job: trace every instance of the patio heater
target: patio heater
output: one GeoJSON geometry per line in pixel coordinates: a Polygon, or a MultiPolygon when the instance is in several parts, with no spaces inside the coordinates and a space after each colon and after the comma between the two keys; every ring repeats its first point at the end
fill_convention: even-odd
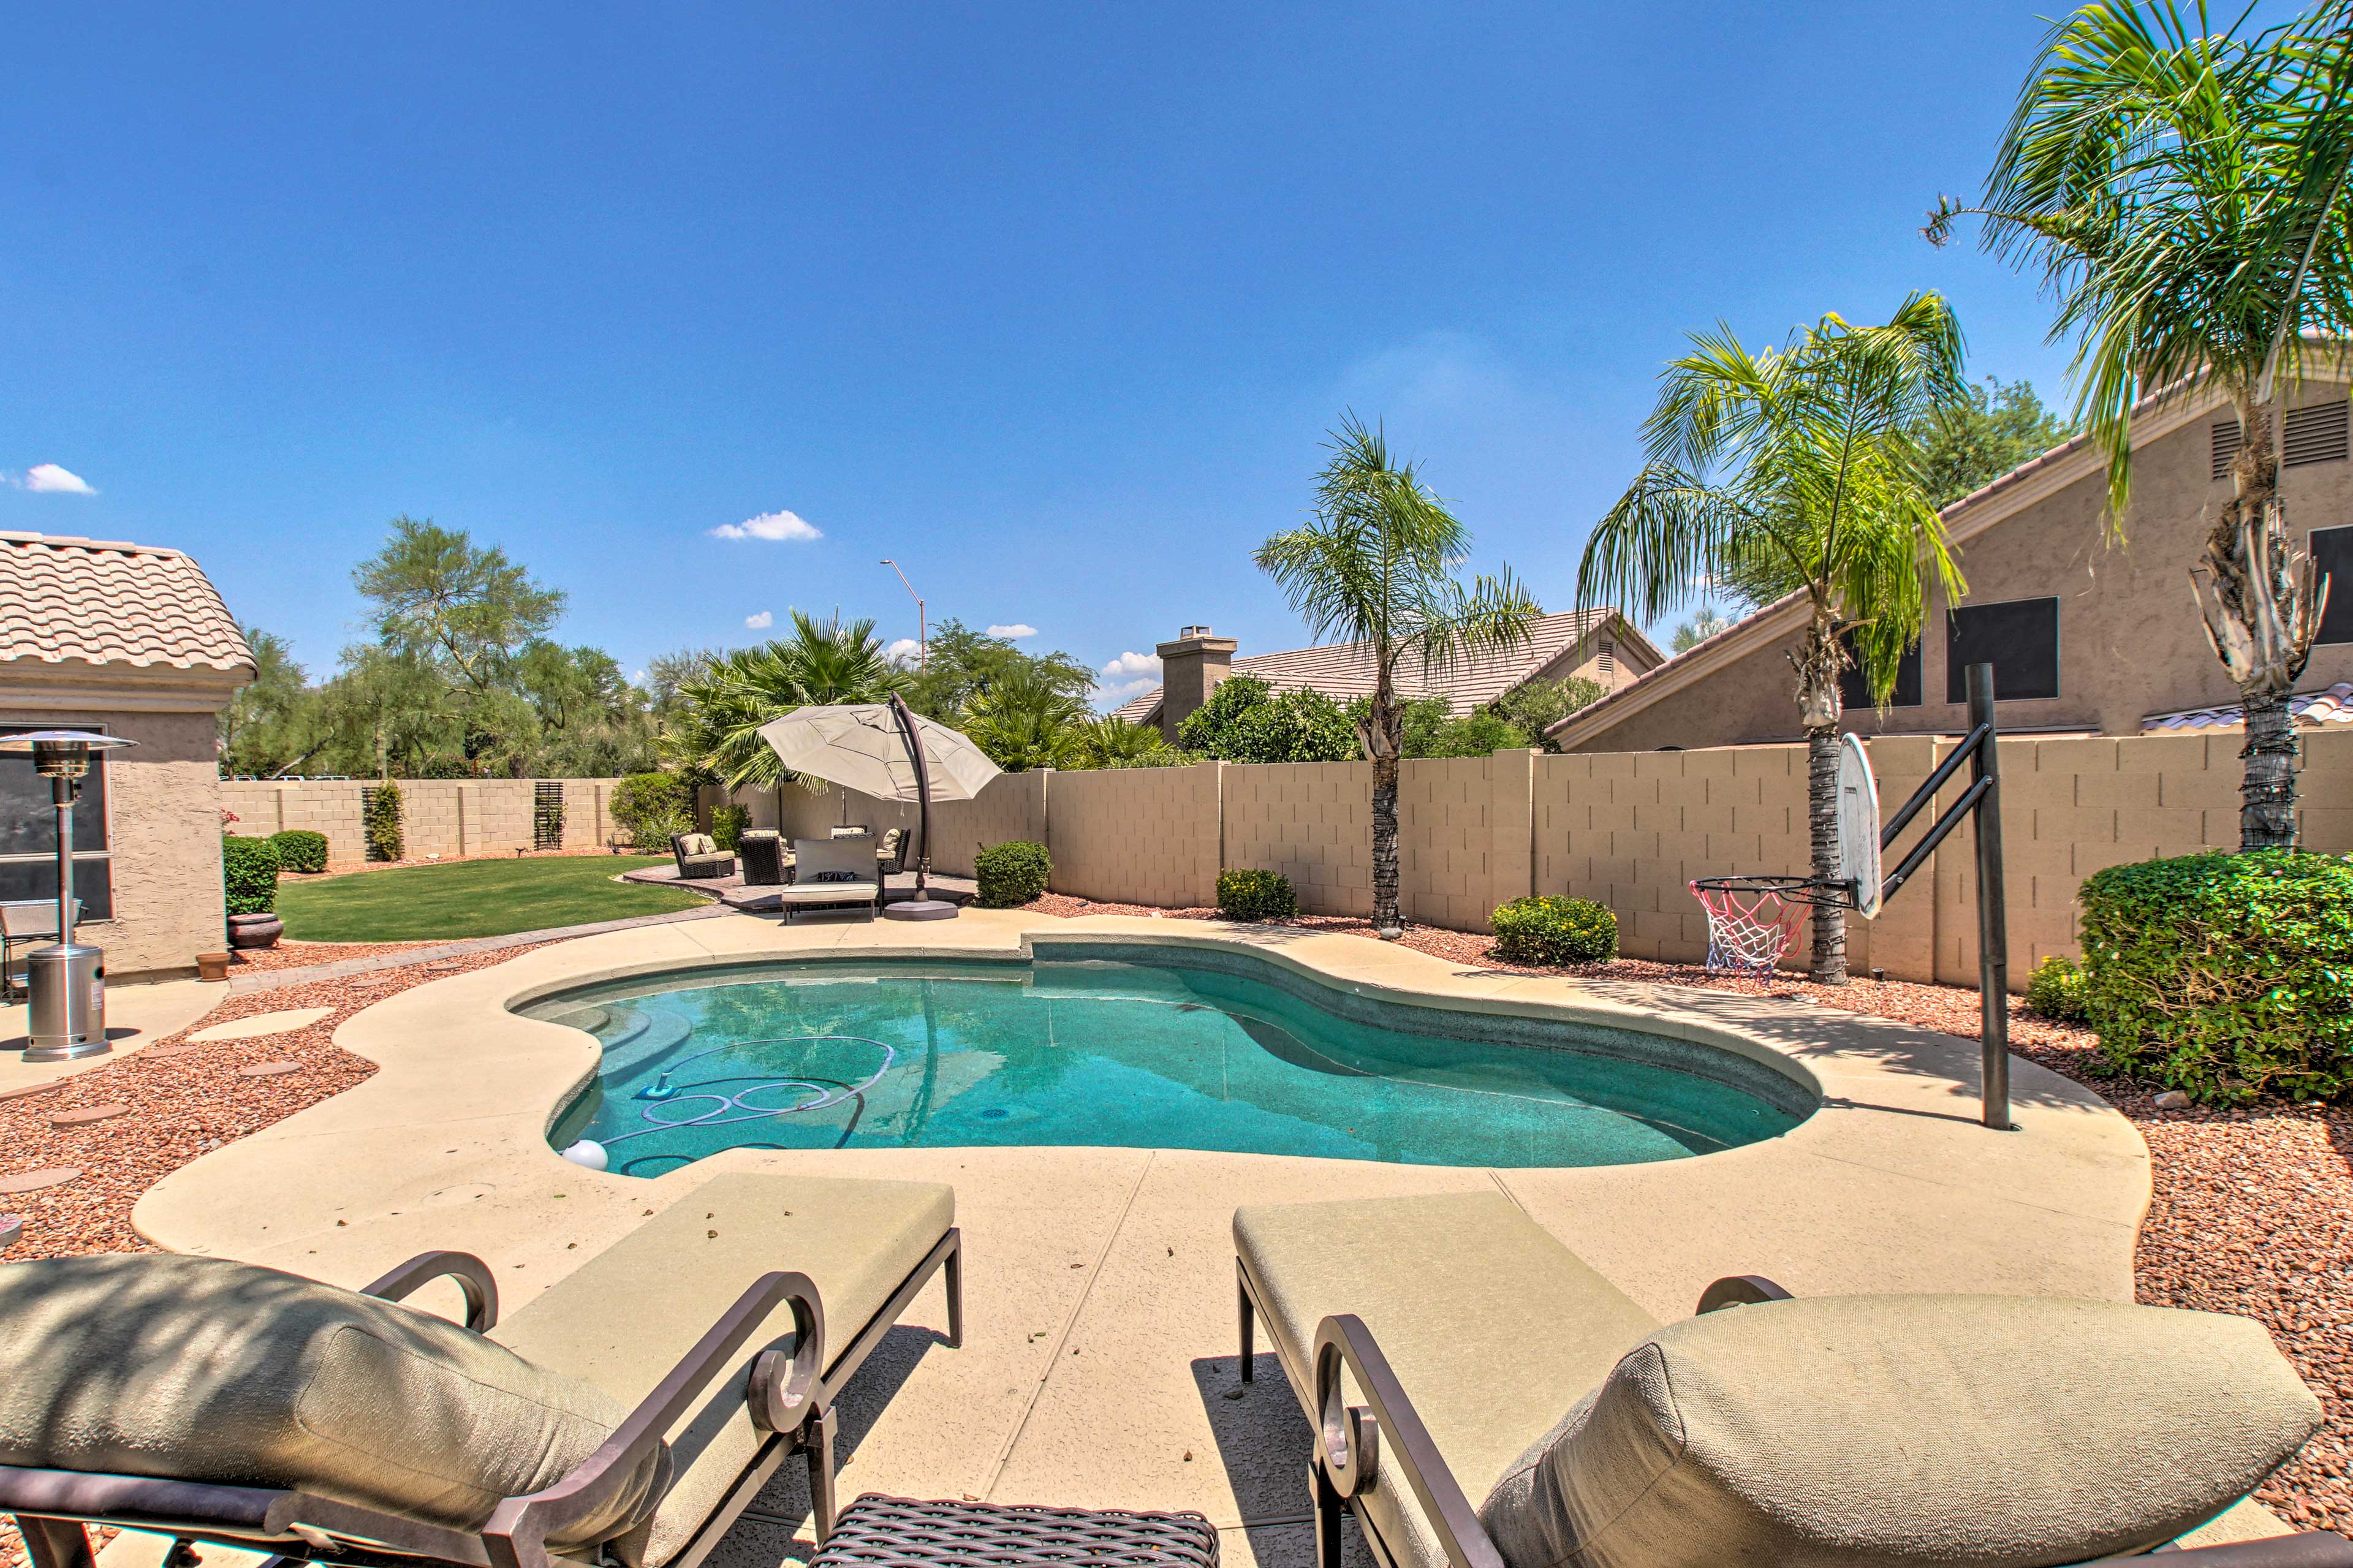
{"type": "Polygon", "coordinates": [[[102,949],[75,943],[73,931],[72,817],[74,799],[96,753],[136,743],[124,739],[90,731],[47,731],[0,737],[0,752],[31,754],[36,773],[51,780],[58,860],[58,942],[27,954],[28,1040],[23,1061],[49,1062],[77,1059],[109,1052],[104,1018],[104,972],[102,949]]]}

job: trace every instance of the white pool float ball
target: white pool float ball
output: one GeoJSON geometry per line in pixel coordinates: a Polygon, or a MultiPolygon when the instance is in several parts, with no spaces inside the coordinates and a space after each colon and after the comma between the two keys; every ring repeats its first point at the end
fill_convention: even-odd
{"type": "Polygon", "coordinates": [[[584,1139],[577,1142],[560,1152],[562,1158],[582,1167],[599,1172],[607,1171],[608,1164],[608,1155],[604,1146],[596,1142],[584,1139]]]}

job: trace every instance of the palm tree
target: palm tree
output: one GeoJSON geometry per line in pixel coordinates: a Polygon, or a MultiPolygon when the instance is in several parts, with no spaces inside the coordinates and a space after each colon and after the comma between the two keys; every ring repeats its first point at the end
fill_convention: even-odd
{"type": "Polygon", "coordinates": [[[871,618],[843,624],[837,618],[822,623],[795,609],[792,637],[716,656],[695,676],[679,684],[682,712],[664,742],[664,750],[688,772],[706,772],[731,788],[771,788],[793,779],[757,731],[764,725],[804,705],[881,702],[910,684],[912,678],[887,659],[871,618]]]}
{"type": "Polygon", "coordinates": [[[1073,739],[1070,765],[1096,769],[1149,765],[1179,760],[1180,754],[1168,744],[1157,726],[1134,724],[1107,714],[1081,723],[1073,739]]]}
{"type": "Polygon", "coordinates": [[[2017,263],[2037,262],[2059,305],[2052,338],[2074,337],[2079,416],[2109,458],[2109,520],[2120,533],[2130,482],[2135,409],[2219,387],[2233,405],[2243,438],[2232,465],[2232,496],[2217,512],[2191,579],[2208,637],[2244,703],[2242,848],[2292,846],[2295,837],[2295,736],[2287,704],[2319,625],[2326,590],[2307,556],[2291,547],[2278,481],[2278,387],[2298,384],[2306,353],[2353,324],[2353,243],[2348,243],[2348,163],[2353,163],[2353,6],[2337,0],[2289,26],[2251,36],[2208,32],[2202,4],[2194,28],[2171,2],[2086,5],[2054,29],[2012,117],[1978,209],[1941,202],[1926,231],[1939,244],[1965,210],[1982,215],[1987,248],[2017,263]]]}
{"type": "Polygon", "coordinates": [[[1090,715],[1085,704],[1038,669],[1018,666],[1005,672],[968,700],[962,713],[964,732],[998,766],[1013,773],[1060,765],[1071,757],[1090,715]]]}
{"type": "Polygon", "coordinates": [[[1394,462],[1382,433],[1350,416],[1325,443],[1332,455],[1319,479],[1315,522],[1269,537],[1253,558],[1285,591],[1292,606],[1316,637],[1371,644],[1375,658],[1375,688],[1366,715],[1356,724],[1359,742],[1371,762],[1374,924],[1384,939],[1401,935],[1397,843],[1397,796],[1403,717],[1395,689],[1396,669],[1410,657],[1426,675],[1451,668],[1466,656],[1525,646],[1541,610],[1504,568],[1495,577],[1479,577],[1467,590],[1453,574],[1470,549],[1468,530],[1420,480],[1415,465],[1394,462]]]}
{"type": "MultiPolygon", "coordinates": [[[[1644,426],[1648,464],[1588,539],[1578,570],[1578,607],[1634,605],[1644,620],[1660,618],[1724,581],[1784,583],[1806,597],[1809,623],[1793,661],[1801,723],[1808,739],[1812,875],[1835,878],[1840,672],[1858,658],[1875,700],[1890,696],[1902,656],[1921,637],[1934,581],[1951,597],[1964,589],[1926,488],[1917,433],[1933,412],[1966,399],[1959,325],[1938,295],[1911,295],[1884,326],[1851,326],[1834,314],[1794,334],[1783,349],[1748,352],[1725,328],[1693,337],[1693,352],[1668,365],[1656,407],[1644,426]]],[[[1833,985],[1846,981],[1843,910],[1821,906],[1813,910],[1811,975],[1833,985]]]]}

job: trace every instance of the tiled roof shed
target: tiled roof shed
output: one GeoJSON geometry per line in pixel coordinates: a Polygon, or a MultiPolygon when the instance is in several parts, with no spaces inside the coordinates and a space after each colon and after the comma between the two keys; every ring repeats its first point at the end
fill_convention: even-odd
{"type": "Polygon", "coordinates": [[[53,535],[0,531],[0,662],[29,660],[49,665],[124,666],[231,672],[251,671],[254,658],[220,595],[193,558],[173,549],[53,535]]]}

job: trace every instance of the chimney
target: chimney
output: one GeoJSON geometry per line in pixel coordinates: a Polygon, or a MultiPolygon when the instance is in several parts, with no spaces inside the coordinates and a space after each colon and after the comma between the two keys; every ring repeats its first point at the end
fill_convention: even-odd
{"type": "Polygon", "coordinates": [[[1216,686],[1230,673],[1230,660],[1239,644],[1233,639],[1215,637],[1208,626],[1183,626],[1175,641],[1158,644],[1155,650],[1163,665],[1163,687],[1159,722],[1164,735],[1172,745],[1176,742],[1178,730],[1185,719],[1206,703],[1216,686]]]}

